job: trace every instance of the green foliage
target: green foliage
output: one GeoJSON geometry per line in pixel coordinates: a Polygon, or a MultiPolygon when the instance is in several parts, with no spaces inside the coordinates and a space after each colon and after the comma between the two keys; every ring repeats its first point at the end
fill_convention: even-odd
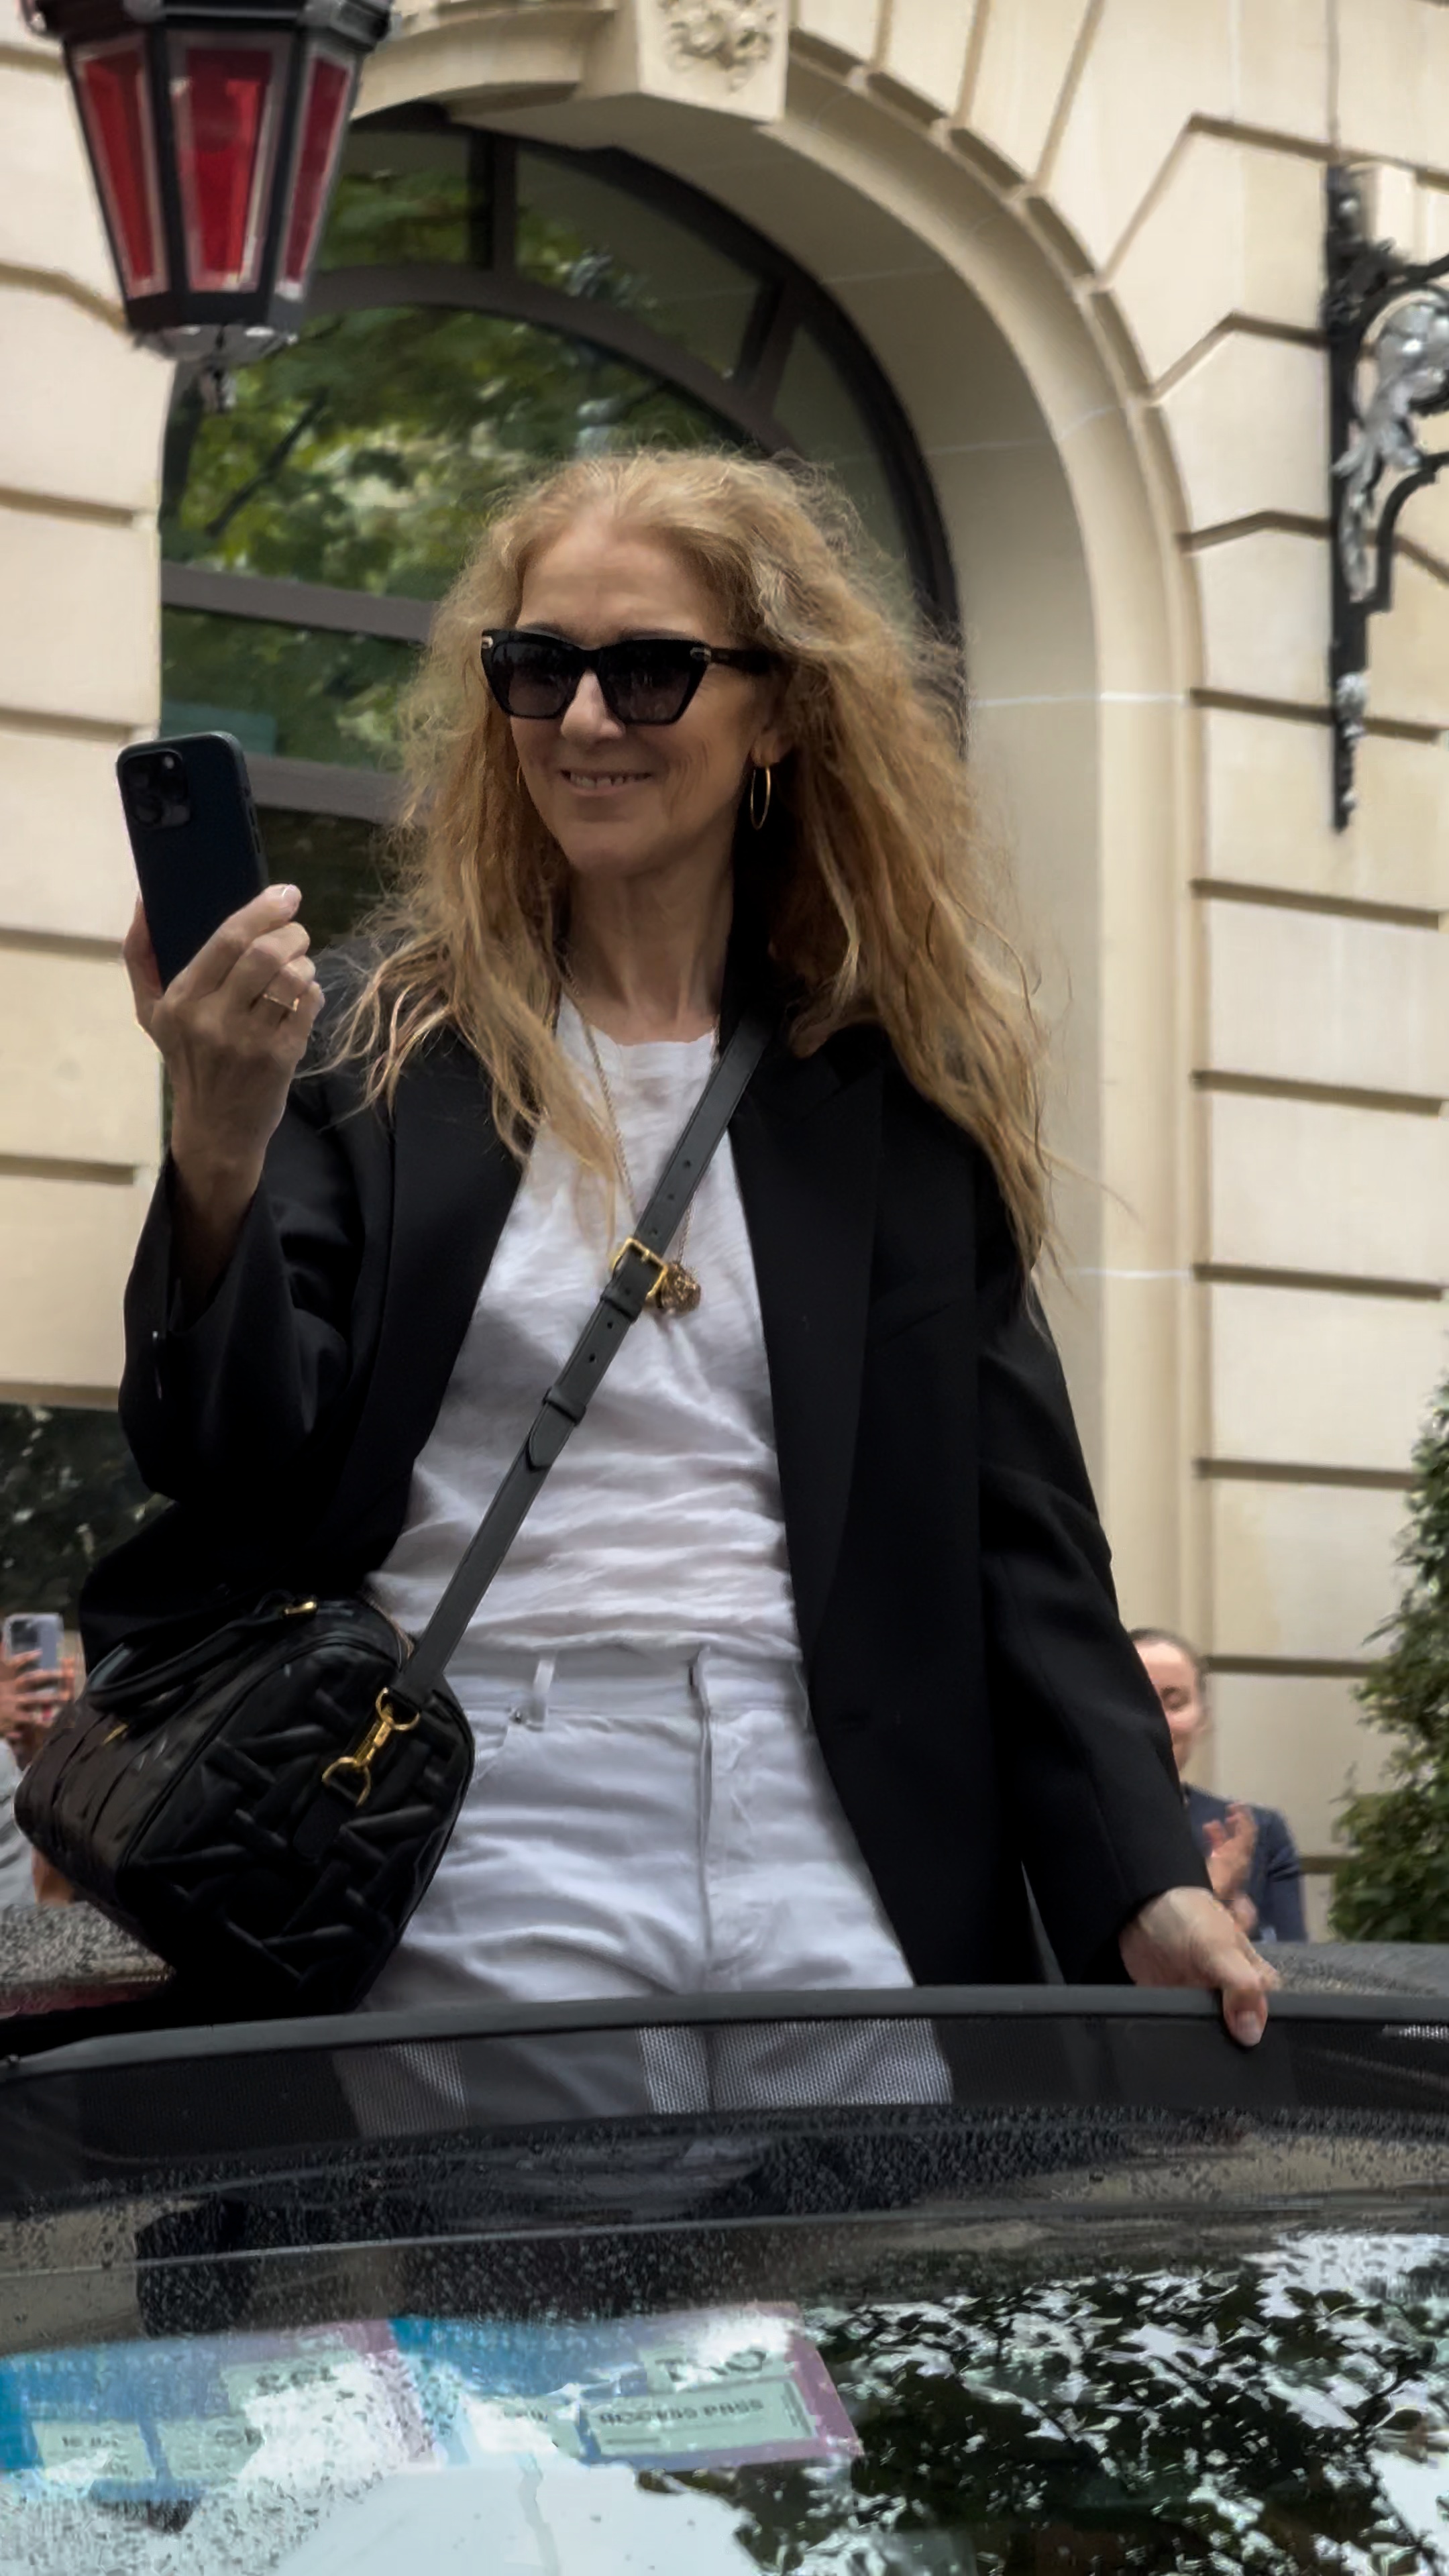
{"type": "Polygon", "coordinates": [[[74,1627],[79,1587],[94,1560],[129,1537],[158,1506],[147,1493],[131,1460],[115,1412],[75,1407],[37,1407],[0,1404],[0,1611],[56,1611],[74,1627]]]}
{"type": "MultiPolygon", "coordinates": [[[[491,499],[523,469],[595,444],[713,442],[730,434],[718,417],[579,339],[499,316],[426,305],[319,316],[294,347],[239,375],[235,410],[205,416],[195,390],[178,406],[168,447],[164,540],[171,559],[425,598],[450,581],[491,499]]],[[[471,185],[456,137],[427,166],[345,172],[329,223],[323,266],[464,264],[485,247],[492,211],[471,185]]],[[[645,281],[575,225],[524,209],[516,249],[520,269],[577,304],[579,332],[587,331],[590,302],[628,311],[668,328],[645,281]]]]}
{"type": "Polygon", "coordinates": [[[507,317],[418,306],[323,315],[306,326],[298,343],[238,375],[234,410],[204,415],[194,390],[177,403],[168,436],[163,541],[169,560],[397,595],[432,598],[451,582],[494,496],[528,467],[596,445],[658,440],[674,444],[715,443],[723,433],[716,418],[620,361],[575,341],[507,317]]]}
{"type": "Polygon", "coordinates": [[[167,731],[193,730],[197,703],[252,748],[343,765],[386,768],[395,739],[397,699],[414,665],[412,648],[394,641],[169,609],[163,620],[163,695],[167,731]]]}
{"type": "Polygon", "coordinates": [[[1339,1938],[1449,1942],[1449,1388],[1441,1388],[1415,1452],[1409,1524],[1399,1558],[1406,1577],[1400,1607],[1380,1632],[1389,1647],[1357,1694],[1370,1720],[1393,1738],[1386,1787],[1348,1802],[1339,1827],[1350,1848],[1336,1882],[1330,1921],[1339,1938]]]}
{"type": "Polygon", "coordinates": [[[349,140],[318,263],[322,270],[380,263],[402,264],[463,262],[471,258],[479,215],[470,171],[472,138],[462,132],[427,137],[426,142],[354,134],[349,140]]]}

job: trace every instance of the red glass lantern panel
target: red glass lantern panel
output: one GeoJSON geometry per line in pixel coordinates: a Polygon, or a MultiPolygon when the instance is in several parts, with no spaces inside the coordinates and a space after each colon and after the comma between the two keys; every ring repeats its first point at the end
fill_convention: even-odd
{"type": "Polygon", "coordinates": [[[125,298],[138,299],[166,290],[167,264],[158,185],[156,147],[148,85],[145,36],[137,35],[75,48],[72,58],[73,77],[87,143],[110,230],[125,298]]]}
{"type": "Polygon", "coordinates": [[[305,291],[345,132],[354,79],[353,67],[343,59],[315,50],[307,65],[285,242],[277,281],[279,291],[300,297],[305,291]]]}
{"type": "Polygon", "coordinates": [[[286,43],[263,38],[227,39],[187,34],[171,40],[171,83],[179,186],[189,285],[202,292],[247,292],[257,285],[269,204],[286,67],[286,43]]]}

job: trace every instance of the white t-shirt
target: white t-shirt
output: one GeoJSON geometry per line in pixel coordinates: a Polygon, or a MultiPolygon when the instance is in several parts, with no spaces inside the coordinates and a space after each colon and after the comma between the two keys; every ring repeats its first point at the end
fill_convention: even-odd
{"type": "MultiPolygon", "coordinates": [[[[549,1652],[565,1646],[624,1643],[674,1649],[713,1643],[764,1655],[798,1654],[763,1337],[753,1263],[727,1137],[696,1193],[685,1256],[703,1291],[694,1313],[666,1320],[647,1310],[629,1332],[488,1591],[449,1670],[456,1686],[491,1647],[549,1652]]],[[[575,1162],[545,1130],[537,1139],[475,1308],[432,1435],[415,1465],[404,1530],[371,1587],[380,1604],[412,1634],[419,1634],[523,1437],[545,1389],[572,1348],[605,1279],[609,1254],[603,1193],[580,1192],[575,1162]]],[[[712,1039],[623,1046],[596,1032],[639,1204],[618,1209],[618,1235],[641,1209],[711,1070],[712,1039]]],[[[558,1030],[565,1052],[595,1081],[583,1026],[566,1003],[558,1030]]]]}

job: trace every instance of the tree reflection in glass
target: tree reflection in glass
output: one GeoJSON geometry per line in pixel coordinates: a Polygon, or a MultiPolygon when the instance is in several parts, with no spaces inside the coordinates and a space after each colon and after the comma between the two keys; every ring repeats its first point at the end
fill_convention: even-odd
{"type": "Polygon", "coordinates": [[[1041,2569],[1152,2571],[1152,2576],[1295,2576],[1307,2568],[1351,2576],[1424,2576],[1449,2566],[1449,2344],[1449,2240],[1437,2237],[1357,2238],[1349,2233],[1290,2239],[1272,2253],[1155,2270],[1113,2267],[1094,2274],[1053,2273],[946,2292],[922,2279],[920,2297],[806,2310],[806,2321],[862,2437],[865,2455],[849,2470],[755,2469],[690,2479],[743,2509],[738,2539],[762,2569],[900,2570],[900,2576],[1017,2576],[1041,2569]]]}
{"type": "Polygon", "coordinates": [[[452,578],[491,500],[523,471],[601,443],[714,444],[727,434],[714,414],[590,346],[514,320],[473,312],[413,306],[327,315],[309,324],[298,344],[240,375],[234,411],[208,416],[193,388],[179,400],[169,432],[162,534],[168,560],[404,596],[435,598],[452,578]]]}

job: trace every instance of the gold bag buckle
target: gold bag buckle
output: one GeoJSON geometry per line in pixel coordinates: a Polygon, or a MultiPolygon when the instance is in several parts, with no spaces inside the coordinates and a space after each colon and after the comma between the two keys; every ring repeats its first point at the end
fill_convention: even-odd
{"type": "Polygon", "coordinates": [[[670,1260],[631,1236],[623,1242],[613,1256],[610,1266],[610,1275],[615,1274],[628,1253],[633,1252],[645,1261],[655,1265],[655,1277],[646,1294],[645,1304],[652,1303],[658,1296],[672,1267],[670,1260]]]}
{"type": "Polygon", "coordinates": [[[322,1776],[323,1786],[337,1785],[351,1797],[355,1808],[360,1809],[370,1795],[373,1764],[393,1735],[410,1733],[420,1721],[417,1710],[404,1719],[396,1714],[388,1693],[385,1688],[378,1695],[373,1716],[361,1741],[354,1752],[336,1758],[325,1767],[322,1776]],[[358,1785],[346,1786],[341,1775],[349,1775],[358,1785]]]}

